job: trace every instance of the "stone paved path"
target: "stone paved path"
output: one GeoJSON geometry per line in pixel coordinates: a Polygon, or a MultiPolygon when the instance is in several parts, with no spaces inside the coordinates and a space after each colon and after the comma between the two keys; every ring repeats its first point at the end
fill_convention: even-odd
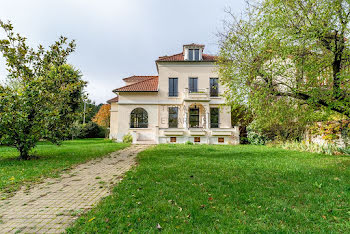
{"type": "Polygon", "coordinates": [[[110,192],[111,186],[121,180],[123,174],[131,168],[135,163],[135,155],[148,147],[144,145],[133,145],[128,148],[112,153],[108,156],[85,163],[78,166],[59,178],[55,179],[46,179],[43,184],[36,185],[28,191],[24,190],[19,191],[12,197],[8,199],[0,201],[0,233],[62,233],[77,217],[81,213],[94,206],[103,197],[107,196],[110,192]]]}

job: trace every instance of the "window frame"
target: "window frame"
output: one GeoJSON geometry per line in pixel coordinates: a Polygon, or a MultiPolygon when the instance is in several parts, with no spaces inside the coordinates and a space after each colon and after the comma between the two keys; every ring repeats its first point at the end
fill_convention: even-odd
{"type": "Polygon", "coordinates": [[[130,128],[136,129],[139,128],[148,128],[148,112],[143,108],[139,107],[134,109],[133,109],[130,114],[130,125],[129,123],[130,128]],[[142,120],[142,122],[138,121],[141,120],[142,120]],[[140,112],[141,111],[143,112],[140,112]]]}
{"type": "Polygon", "coordinates": [[[200,54],[199,49],[194,49],[193,52],[194,54],[193,55],[194,61],[199,61],[200,59],[199,60],[200,54]]]}
{"type": "Polygon", "coordinates": [[[176,77],[170,77],[168,80],[168,96],[171,97],[178,97],[178,78],[176,77]],[[171,89],[172,86],[172,91],[171,89]],[[175,80],[176,82],[174,82],[175,80]],[[176,85],[174,84],[176,83],[176,85]],[[174,88],[175,87],[177,88],[174,88]]]}
{"type": "Polygon", "coordinates": [[[217,107],[210,107],[210,128],[220,128],[220,109],[217,107]],[[214,117],[213,119],[212,115],[213,117],[213,110],[216,109],[217,111],[217,122],[213,122],[214,117]]]}
{"type": "Polygon", "coordinates": [[[218,137],[218,143],[225,143],[225,138],[223,137],[218,137]]]}
{"type": "Polygon", "coordinates": [[[194,48],[190,48],[192,49],[188,49],[188,60],[191,61],[200,61],[200,49],[194,48]]]}
{"type": "Polygon", "coordinates": [[[210,78],[209,84],[210,88],[210,97],[218,97],[219,95],[219,85],[218,78],[212,77],[214,78],[210,78]],[[216,89],[212,88],[214,87],[214,79],[216,82],[216,89]]]}
{"type": "Polygon", "coordinates": [[[189,111],[189,127],[192,128],[200,128],[199,124],[200,122],[200,113],[199,108],[190,108],[189,111]],[[194,121],[191,120],[191,117],[197,117],[198,120],[194,121]],[[194,111],[198,112],[198,114],[194,114],[190,112],[194,111]],[[193,123],[198,123],[195,125],[191,124],[193,123]]]}
{"type": "Polygon", "coordinates": [[[189,77],[188,82],[188,87],[189,93],[194,93],[198,92],[198,77],[189,77]],[[196,88],[192,90],[191,88],[195,88],[194,87],[196,88]]]}
{"type": "Polygon", "coordinates": [[[189,61],[193,61],[193,57],[194,59],[193,54],[193,50],[195,49],[188,49],[188,59],[189,61]]]}
{"type": "Polygon", "coordinates": [[[168,128],[178,128],[178,109],[180,108],[176,107],[168,107],[168,128]],[[172,117],[173,118],[172,120],[175,120],[176,124],[177,125],[171,125],[171,119],[171,115],[176,115],[176,119],[175,117],[172,117]],[[176,109],[176,113],[173,112],[172,114],[170,110],[172,109],[174,109],[172,110],[176,109]]]}

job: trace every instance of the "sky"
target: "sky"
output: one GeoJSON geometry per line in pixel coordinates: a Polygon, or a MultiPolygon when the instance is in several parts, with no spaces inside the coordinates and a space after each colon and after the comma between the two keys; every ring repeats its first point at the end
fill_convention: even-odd
{"type": "MultiPolygon", "coordinates": [[[[76,67],[82,72],[84,80],[88,81],[87,91],[90,99],[98,103],[104,103],[116,95],[112,93],[113,89],[123,86],[123,78],[134,75],[157,75],[155,60],[160,56],[176,54],[181,52],[183,44],[195,43],[206,44],[205,53],[214,54],[218,52],[217,38],[216,33],[222,29],[222,21],[229,16],[224,11],[229,8],[238,15],[243,11],[245,4],[243,0],[108,0],[1,0],[0,17],[2,21],[11,21],[15,31],[28,38],[28,44],[36,48],[39,43],[47,47],[53,43],[62,35],[76,40],[77,46],[76,50],[69,58],[69,63],[76,67]]],[[[0,80],[4,80],[7,75],[4,59],[0,55],[0,80]]],[[[0,38],[4,38],[4,34],[0,32],[0,38]]]]}

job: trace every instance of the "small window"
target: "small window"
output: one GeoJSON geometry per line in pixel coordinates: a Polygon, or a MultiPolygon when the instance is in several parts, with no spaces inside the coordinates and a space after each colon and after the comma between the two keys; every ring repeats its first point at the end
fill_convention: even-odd
{"type": "Polygon", "coordinates": [[[224,137],[219,137],[218,139],[218,143],[224,143],[224,137]]]}
{"type": "Polygon", "coordinates": [[[169,78],[169,97],[177,97],[178,95],[178,78],[169,78]]]}
{"type": "Polygon", "coordinates": [[[194,92],[198,92],[198,78],[191,78],[193,77],[189,78],[189,91],[190,93],[194,92]]]}
{"type": "Polygon", "coordinates": [[[190,128],[199,128],[199,108],[190,108],[189,113],[189,118],[190,128]]]}
{"type": "Polygon", "coordinates": [[[210,78],[210,96],[213,97],[218,97],[219,92],[218,87],[218,78],[210,78]]]}
{"type": "Polygon", "coordinates": [[[194,142],[196,143],[200,143],[200,137],[194,137],[194,142]]]}
{"type": "Polygon", "coordinates": [[[176,143],[176,137],[170,137],[170,142],[172,143],[176,143]]]}
{"type": "Polygon", "coordinates": [[[188,57],[191,62],[193,59],[193,49],[189,49],[188,52],[189,50],[189,57],[188,57]]]}
{"type": "Polygon", "coordinates": [[[170,107],[168,108],[169,116],[168,120],[169,126],[169,128],[177,128],[178,126],[178,107],[170,107]]]}
{"type": "Polygon", "coordinates": [[[194,57],[195,59],[193,60],[198,61],[199,61],[199,49],[195,49],[194,52],[194,57]]]}
{"type": "Polygon", "coordinates": [[[189,52],[189,56],[188,57],[189,61],[199,61],[199,49],[189,49],[188,52],[189,52]]]}
{"type": "Polygon", "coordinates": [[[210,108],[210,127],[213,128],[219,128],[219,108],[210,108]]]}

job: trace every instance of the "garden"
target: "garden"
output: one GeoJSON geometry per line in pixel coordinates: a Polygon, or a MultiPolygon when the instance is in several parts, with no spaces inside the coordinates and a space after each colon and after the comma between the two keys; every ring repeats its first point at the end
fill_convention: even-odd
{"type": "Polygon", "coordinates": [[[68,229],[68,233],[123,233],[127,232],[140,233],[153,233],[161,230],[167,233],[179,232],[183,233],[194,232],[200,233],[261,232],[330,232],[350,232],[349,198],[350,158],[345,156],[335,156],[313,153],[292,151],[264,146],[243,145],[237,146],[169,145],[159,145],[139,153],[138,158],[138,166],[128,173],[122,182],[114,188],[113,194],[105,199],[96,207],[86,214],[82,215],[72,227],[68,229]]]}

